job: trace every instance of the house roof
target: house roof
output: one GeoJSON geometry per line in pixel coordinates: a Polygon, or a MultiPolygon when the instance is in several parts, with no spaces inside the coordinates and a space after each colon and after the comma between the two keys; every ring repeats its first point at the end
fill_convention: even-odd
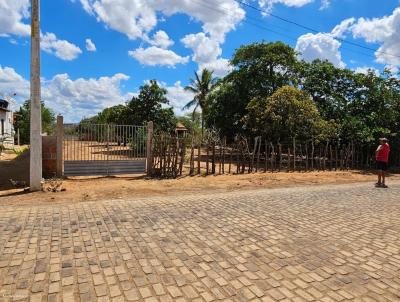
{"type": "Polygon", "coordinates": [[[176,125],[176,130],[186,131],[188,130],[182,123],[178,122],[176,125]]]}

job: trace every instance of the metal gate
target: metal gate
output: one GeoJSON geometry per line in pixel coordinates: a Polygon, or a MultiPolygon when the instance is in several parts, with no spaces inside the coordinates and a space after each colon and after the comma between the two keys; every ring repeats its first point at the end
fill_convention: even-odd
{"type": "Polygon", "coordinates": [[[63,153],[64,171],[64,176],[71,176],[111,175],[124,174],[141,174],[146,172],[146,156],[147,155],[146,144],[147,126],[141,126],[121,125],[103,124],[64,124],[64,131],[63,153]]]}

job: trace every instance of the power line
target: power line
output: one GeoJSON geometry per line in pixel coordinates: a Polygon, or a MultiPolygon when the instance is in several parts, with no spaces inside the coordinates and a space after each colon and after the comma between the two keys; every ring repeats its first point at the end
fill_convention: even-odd
{"type": "MultiPolygon", "coordinates": [[[[258,18],[255,18],[250,16],[246,16],[246,18],[241,22],[244,22],[265,31],[271,32],[277,35],[282,36],[295,42],[297,42],[298,38],[272,29],[268,27],[258,24],[261,23],[265,23],[265,21],[258,18]],[[248,20],[252,20],[256,22],[251,22],[248,20]]],[[[206,0],[199,0],[201,1],[192,0],[192,1],[197,3],[208,9],[227,15],[233,16],[233,15],[230,11],[217,8],[214,6],[207,5],[209,2],[206,0]]],[[[372,58],[376,58],[373,54],[369,54],[352,49],[342,46],[342,49],[358,54],[372,58]]],[[[284,30],[289,30],[275,25],[270,25],[276,27],[277,27],[284,30]]]]}
{"type": "MultiPolygon", "coordinates": [[[[257,22],[263,22],[262,20],[250,16],[246,16],[246,17],[247,18],[242,21],[244,22],[259,28],[260,29],[274,33],[278,35],[283,36],[289,39],[296,41],[298,39],[297,38],[278,31],[274,30],[262,25],[258,24],[257,22]],[[248,20],[252,20],[256,22],[252,22],[251,22],[248,20]]],[[[208,4],[207,0],[200,1],[192,0],[192,1],[197,3],[208,9],[227,15],[233,16],[233,14],[229,11],[225,9],[220,9],[213,6],[207,5],[208,4]]],[[[278,26],[274,26],[283,30],[289,30],[278,26]]]]}
{"type": "MultiPolygon", "coordinates": [[[[275,18],[287,23],[294,25],[306,30],[310,31],[314,33],[319,33],[322,32],[318,30],[301,24],[297,22],[293,21],[290,20],[271,13],[265,10],[252,5],[240,0],[233,0],[236,2],[242,5],[252,9],[268,15],[275,18]]],[[[340,38],[334,38],[337,40],[343,43],[347,44],[375,52],[376,53],[384,54],[395,57],[400,58],[400,56],[381,51],[380,51],[376,49],[353,42],[340,38]]]]}

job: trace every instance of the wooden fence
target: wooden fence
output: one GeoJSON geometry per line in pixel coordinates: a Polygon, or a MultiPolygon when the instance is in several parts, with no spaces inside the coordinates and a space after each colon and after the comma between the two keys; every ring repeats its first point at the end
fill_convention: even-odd
{"type": "Polygon", "coordinates": [[[232,143],[228,144],[226,139],[213,139],[201,140],[193,137],[179,138],[163,135],[154,137],[153,146],[153,158],[151,175],[155,177],[174,178],[184,175],[196,175],[237,174],[261,172],[324,171],[373,168],[374,162],[374,150],[368,147],[356,145],[352,143],[345,144],[317,143],[313,141],[299,142],[294,139],[289,143],[273,143],[261,137],[249,138],[238,138],[232,143]]]}

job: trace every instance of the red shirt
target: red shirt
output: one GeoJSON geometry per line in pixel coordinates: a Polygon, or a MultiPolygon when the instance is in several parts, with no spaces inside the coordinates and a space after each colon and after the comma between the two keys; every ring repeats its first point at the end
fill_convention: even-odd
{"type": "Polygon", "coordinates": [[[386,164],[389,160],[390,147],[388,143],[386,143],[384,144],[379,146],[376,153],[376,161],[386,162],[386,164]]]}

